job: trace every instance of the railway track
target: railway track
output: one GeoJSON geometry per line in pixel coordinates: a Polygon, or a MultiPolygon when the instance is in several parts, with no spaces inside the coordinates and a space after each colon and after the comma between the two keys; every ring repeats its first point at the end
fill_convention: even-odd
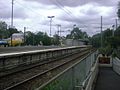
{"type": "Polygon", "coordinates": [[[30,90],[35,89],[33,88],[39,86],[43,84],[49,80],[62,71],[66,68],[73,64],[74,63],[79,60],[79,58],[89,53],[89,50],[87,50],[85,51],[80,53],[74,54],[70,56],[63,59],[59,60],[52,61],[48,63],[36,66],[33,68],[26,69],[22,71],[13,73],[9,75],[7,75],[3,77],[2,78],[1,80],[0,78],[0,90],[30,90]]]}
{"type": "MultiPolygon", "coordinates": [[[[27,65],[21,66],[8,70],[0,71],[1,73],[0,74],[0,78],[3,77],[17,73],[21,71],[28,70],[35,67],[46,64],[51,62],[51,63],[55,61],[57,61],[70,56],[75,54],[78,53],[78,52],[73,52],[75,53],[66,54],[60,57],[47,59],[47,60],[40,61],[37,63],[35,63],[27,65]]],[[[81,49],[79,52],[81,52],[87,50],[87,48],[83,48],[85,49],[81,49]]]]}

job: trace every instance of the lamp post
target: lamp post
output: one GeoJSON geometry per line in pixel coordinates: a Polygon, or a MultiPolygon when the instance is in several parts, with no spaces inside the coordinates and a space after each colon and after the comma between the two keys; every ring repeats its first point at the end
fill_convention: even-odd
{"type": "Polygon", "coordinates": [[[51,30],[52,22],[52,18],[56,17],[54,16],[48,16],[49,19],[50,17],[50,37],[51,35],[51,30]]]}

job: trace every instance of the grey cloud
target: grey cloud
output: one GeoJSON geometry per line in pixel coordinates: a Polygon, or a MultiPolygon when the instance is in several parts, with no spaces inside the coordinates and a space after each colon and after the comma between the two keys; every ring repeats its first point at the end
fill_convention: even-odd
{"type": "Polygon", "coordinates": [[[19,18],[24,19],[28,17],[24,10],[23,10],[20,8],[16,9],[15,9],[14,13],[14,17],[17,18],[19,18]]]}
{"type": "MultiPolygon", "coordinates": [[[[24,11],[20,9],[16,9],[15,11],[14,9],[14,18],[21,18],[22,19],[27,18],[27,16],[24,11]]],[[[6,18],[11,18],[11,11],[8,9],[3,9],[1,10],[0,8],[0,17],[3,18],[8,19],[6,18]]]]}
{"type": "MultiPolygon", "coordinates": [[[[2,19],[6,19],[11,18],[11,7],[10,4],[9,6],[10,2],[9,3],[4,1],[5,0],[1,0],[0,3],[0,16],[2,19]]],[[[24,10],[18,7],[16,8],[14,8],[14,18],[21,18],[22,19],[27,17],[27,15],[24,10]]]]}
{"type": "Polygon", "coordinates": [[[83,5],[89,3],[96,3],[100,5],[107,6],[112,6],[117,4],[119,0],[24,0],[27,1],[32,1],[36,2],[36,1],[40,3],[48,5],[52,5],[63,6],[64,7],[65,6],[74,7],[83,5]]]}

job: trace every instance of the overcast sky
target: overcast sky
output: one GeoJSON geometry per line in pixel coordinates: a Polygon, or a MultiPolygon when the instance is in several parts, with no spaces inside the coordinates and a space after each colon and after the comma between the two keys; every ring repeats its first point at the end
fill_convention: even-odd
{"type": "MultiPolygon", "coordinates": [[[[53,18],[52,25],[52,35],[56,33],[54,32],[57,32],[57,28],[56,24],[61,24],[61,27],[62,31],[66,31],[61,33],[64,35],[70,33],[67,31],[72,29],[74,24],[77,24],[75,25],[83,30],[81,31],[85,31],[91,36],[96,33],[99,33],[100,31],[100,17],[103,16],[103,29],[110,28],[112,28],[112,25],[115,24],[115,20],[117,17],[116,13],[117,11],[117,5],[119,0],[14,0],[14,26],[19,30],[23,31],[23,28],[26,27],[28,31],[36,32],[40,31],[49,33],[47,34],[50,35],[49,24],[50,19],[46,17],[51,16],[56,16],[53,18]]],[[[11,4],[12,0],[0,0],[0,20],[5,21],[9,26],[11,22],[11,4]]]]}

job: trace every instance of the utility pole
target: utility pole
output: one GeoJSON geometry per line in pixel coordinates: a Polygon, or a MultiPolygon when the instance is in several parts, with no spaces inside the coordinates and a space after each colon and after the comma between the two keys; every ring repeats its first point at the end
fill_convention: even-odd
{"type": "Polygon", "coordinates": [[[26,27],[24,27],[24,45],[26,45],[26,27]]]}
{"type": "Polygon", "coordinates": [[[117,19],[115,19],[116,25],[116,30],[118,26],[117,19]]]}
{"type": "Polygon", "coordinates": [[[13,27],[13,8],[14,0],[12,0],[12,8],[11,19],[11,27],[13,27]]]}
{"type": "Polygon", "coordinates": [[[48,16],[49,19],[50,17],[50,38],[51,36],[51,30],[52,22],[52,18],[56,17],[54,16],[48,16]]]}
{"type": "Polygon", "coordinates": [[[57,24],[58,30],[58,36],[62,37],[61,36],[61,25],[59,24],[57,24]]]}
{"type": "Polygon", "coordinates": [[[103,32],[102,34],[102,28],[103,24],[102,23],[102,15],[101,18],[101,47],[103,46],[103,42],[102,38],[103,40],[102,36],[103,32]]]}
{"type": "MultiPolygon", "coordinates": [[[[13,27],[13,8],[14,0],[12,0],[12,4],[11,17],[11,30],[13,27]]],[[[12,42],[12,34],[11,37],[11,47],[13,43],[12,42]]]]}
{"type": "Polygon", "coordinates": [[[57,24],[58,29],[57,33],[58,31],[58,38],[61,45],[61,25],[59,24],[57,24]]]}
{"type": "Polygon", "coordinates": [[[113,30],[112,33],[113,38],[114,36],[114,29],[115,25],[112,25],[113,30]]]}

